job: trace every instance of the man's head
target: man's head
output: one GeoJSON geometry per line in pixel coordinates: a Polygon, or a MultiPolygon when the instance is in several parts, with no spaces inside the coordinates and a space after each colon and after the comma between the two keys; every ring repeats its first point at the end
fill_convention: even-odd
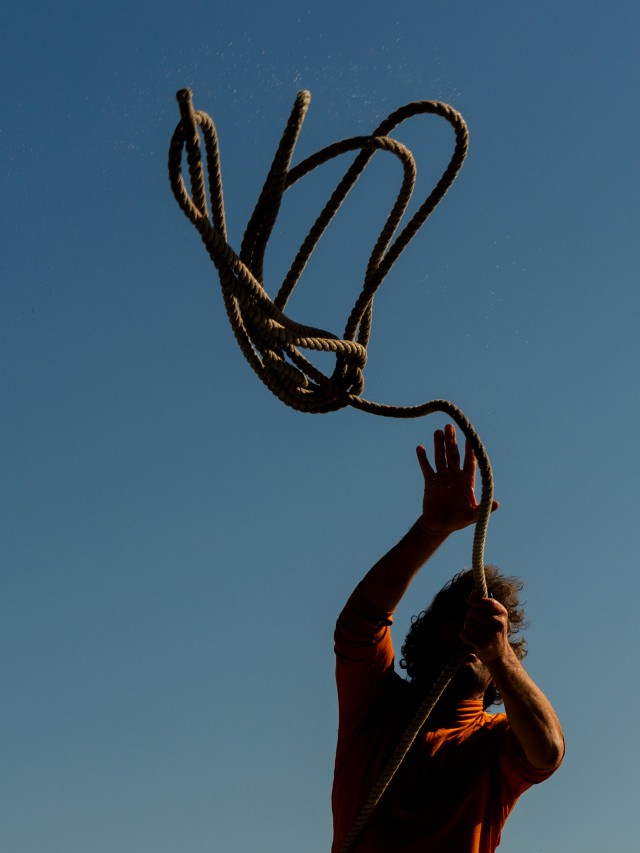
{"type": "MultiPolygon", "coordinates": [[[[466,600],[475,588],[471,569],[459,573],[438,592],[430,606],[418,616],[412,618],[412,625],[403,644],[400,666],[405,669],[411,681],[417,686],[428,690],[460,645],[459,635],[463,625],[467,607],[466,600]]],[[[509,642],[520,660],[526,655],[526,640],[516,636],[524,626],[524,612],[518,597],[524,583],[519,578],[503,576],[495,566],[487,565],[485,571],[487,586],[492,596],[505,607],[509,615],[509,642]]],[[[463,665],[454,678],[447,692],[455,692],[457,698],[471,698],[482,694],[485,708],[500,701],[500,697],[485,667],[471,654],[469,661],[463,665]]]]}

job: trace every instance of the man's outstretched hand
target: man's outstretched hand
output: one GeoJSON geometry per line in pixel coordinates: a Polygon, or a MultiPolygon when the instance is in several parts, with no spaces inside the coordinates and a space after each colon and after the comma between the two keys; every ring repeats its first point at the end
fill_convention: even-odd
{"type": "MultiPolygon", "coordinates": [[[[388,612],[394,611],[417,573],[443,542],[449,534],[476,522],[479,508],[474,495],[476,460],[471,447],[467,445],[462,469],[453,425],[449,426],[434,433],[434,471],[422,446],[416,449],[424,480],[423,514],[403,538],[374,565],[360,583],[359,588],[367,600],[378,609],[388,612]]],[[[494,510],[499,506],[494,502],[494,510]]]]}
{"type": "MultiPolygon", "coordinates": [[[[436,535],[446,535],[469,526],[477,521],[479,505],[476,501],[474,490],[476,469],[476,459],[470,444],[466,441],[463,465],[460,467],[460,454],[457,443],[455,428],[449,423],[444,430],[437,430],[434,434],[434,457],[435,471],[429,462],[425,448],[420,445],[416,450],[425,483],[421,524],[424,529],[436,535]]],[[[492,512],[498,508],[498,501],[493,501],[492,512]]]]}

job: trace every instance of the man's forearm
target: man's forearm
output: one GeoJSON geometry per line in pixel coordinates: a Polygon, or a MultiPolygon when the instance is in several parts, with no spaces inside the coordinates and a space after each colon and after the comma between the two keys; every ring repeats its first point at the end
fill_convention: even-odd
{"type": "Polygon", "coordinates": [[[389,611],[395,610],[416,574],[448,536],[444,534],[429,532],[422,519],[415,523],[405,536],[386,554],[371,569],[360,583],[361,588],[370,602],[378,608],[389,611]]]}
{"type": "Polygon", "coordinates": [[[535,767],[542,770],[550,770],[557,767],[564,755],[564,741],[560,724],[551,704],[547,698],[532,680],[512,650],[511,654],[487,664],[492,677],[503,700],[509,723],[529,762],[535,767]]]}

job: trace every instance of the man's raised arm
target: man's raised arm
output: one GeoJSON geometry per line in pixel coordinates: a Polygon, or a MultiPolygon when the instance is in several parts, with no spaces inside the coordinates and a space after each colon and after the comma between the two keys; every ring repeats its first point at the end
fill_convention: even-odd
{"type": "MultiPolygon", "coordinates": [[[[478,515],[478,506],[474,493],[476,462],[472,449],[467,441],[462,468],[454,427],[448,424],[445,429],[434,433],[434,469],[429,462],[424,446],[417,447],[417,455],[424,479],[424,490],[422,514],[401,541],[376,563],[360,583],[360,588],[372,604],[385,611],[394,611],[414,577],[425,563],[451,533],[475,523],[478,515]]],[[[493,510],[499,505],[494,502],[493,510]]]]}

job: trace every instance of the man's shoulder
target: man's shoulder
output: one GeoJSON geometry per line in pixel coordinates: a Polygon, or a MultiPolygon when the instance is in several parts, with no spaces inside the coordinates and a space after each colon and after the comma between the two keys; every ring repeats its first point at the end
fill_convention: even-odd
{"type": "Polygon", "coordinates": [[[354,619],[360,621],[366,622],[374,626],[390,626],[393,621],[393,611],[388,611],[381,608],[372,603],[360,585],[358,585],[353,591],[342,610],[338,619],[338,623],[346,618],[347,620],[354,619]]]}
{"type": "Polygon", "coordinates": [[[367,639],[378,644],[388,633],[388,629],[392,623],[392,613],[379,608],[372,604],[358,586],[349,598],[341,612],[336,623],[335,636],[336,643],[367,639]]]}

